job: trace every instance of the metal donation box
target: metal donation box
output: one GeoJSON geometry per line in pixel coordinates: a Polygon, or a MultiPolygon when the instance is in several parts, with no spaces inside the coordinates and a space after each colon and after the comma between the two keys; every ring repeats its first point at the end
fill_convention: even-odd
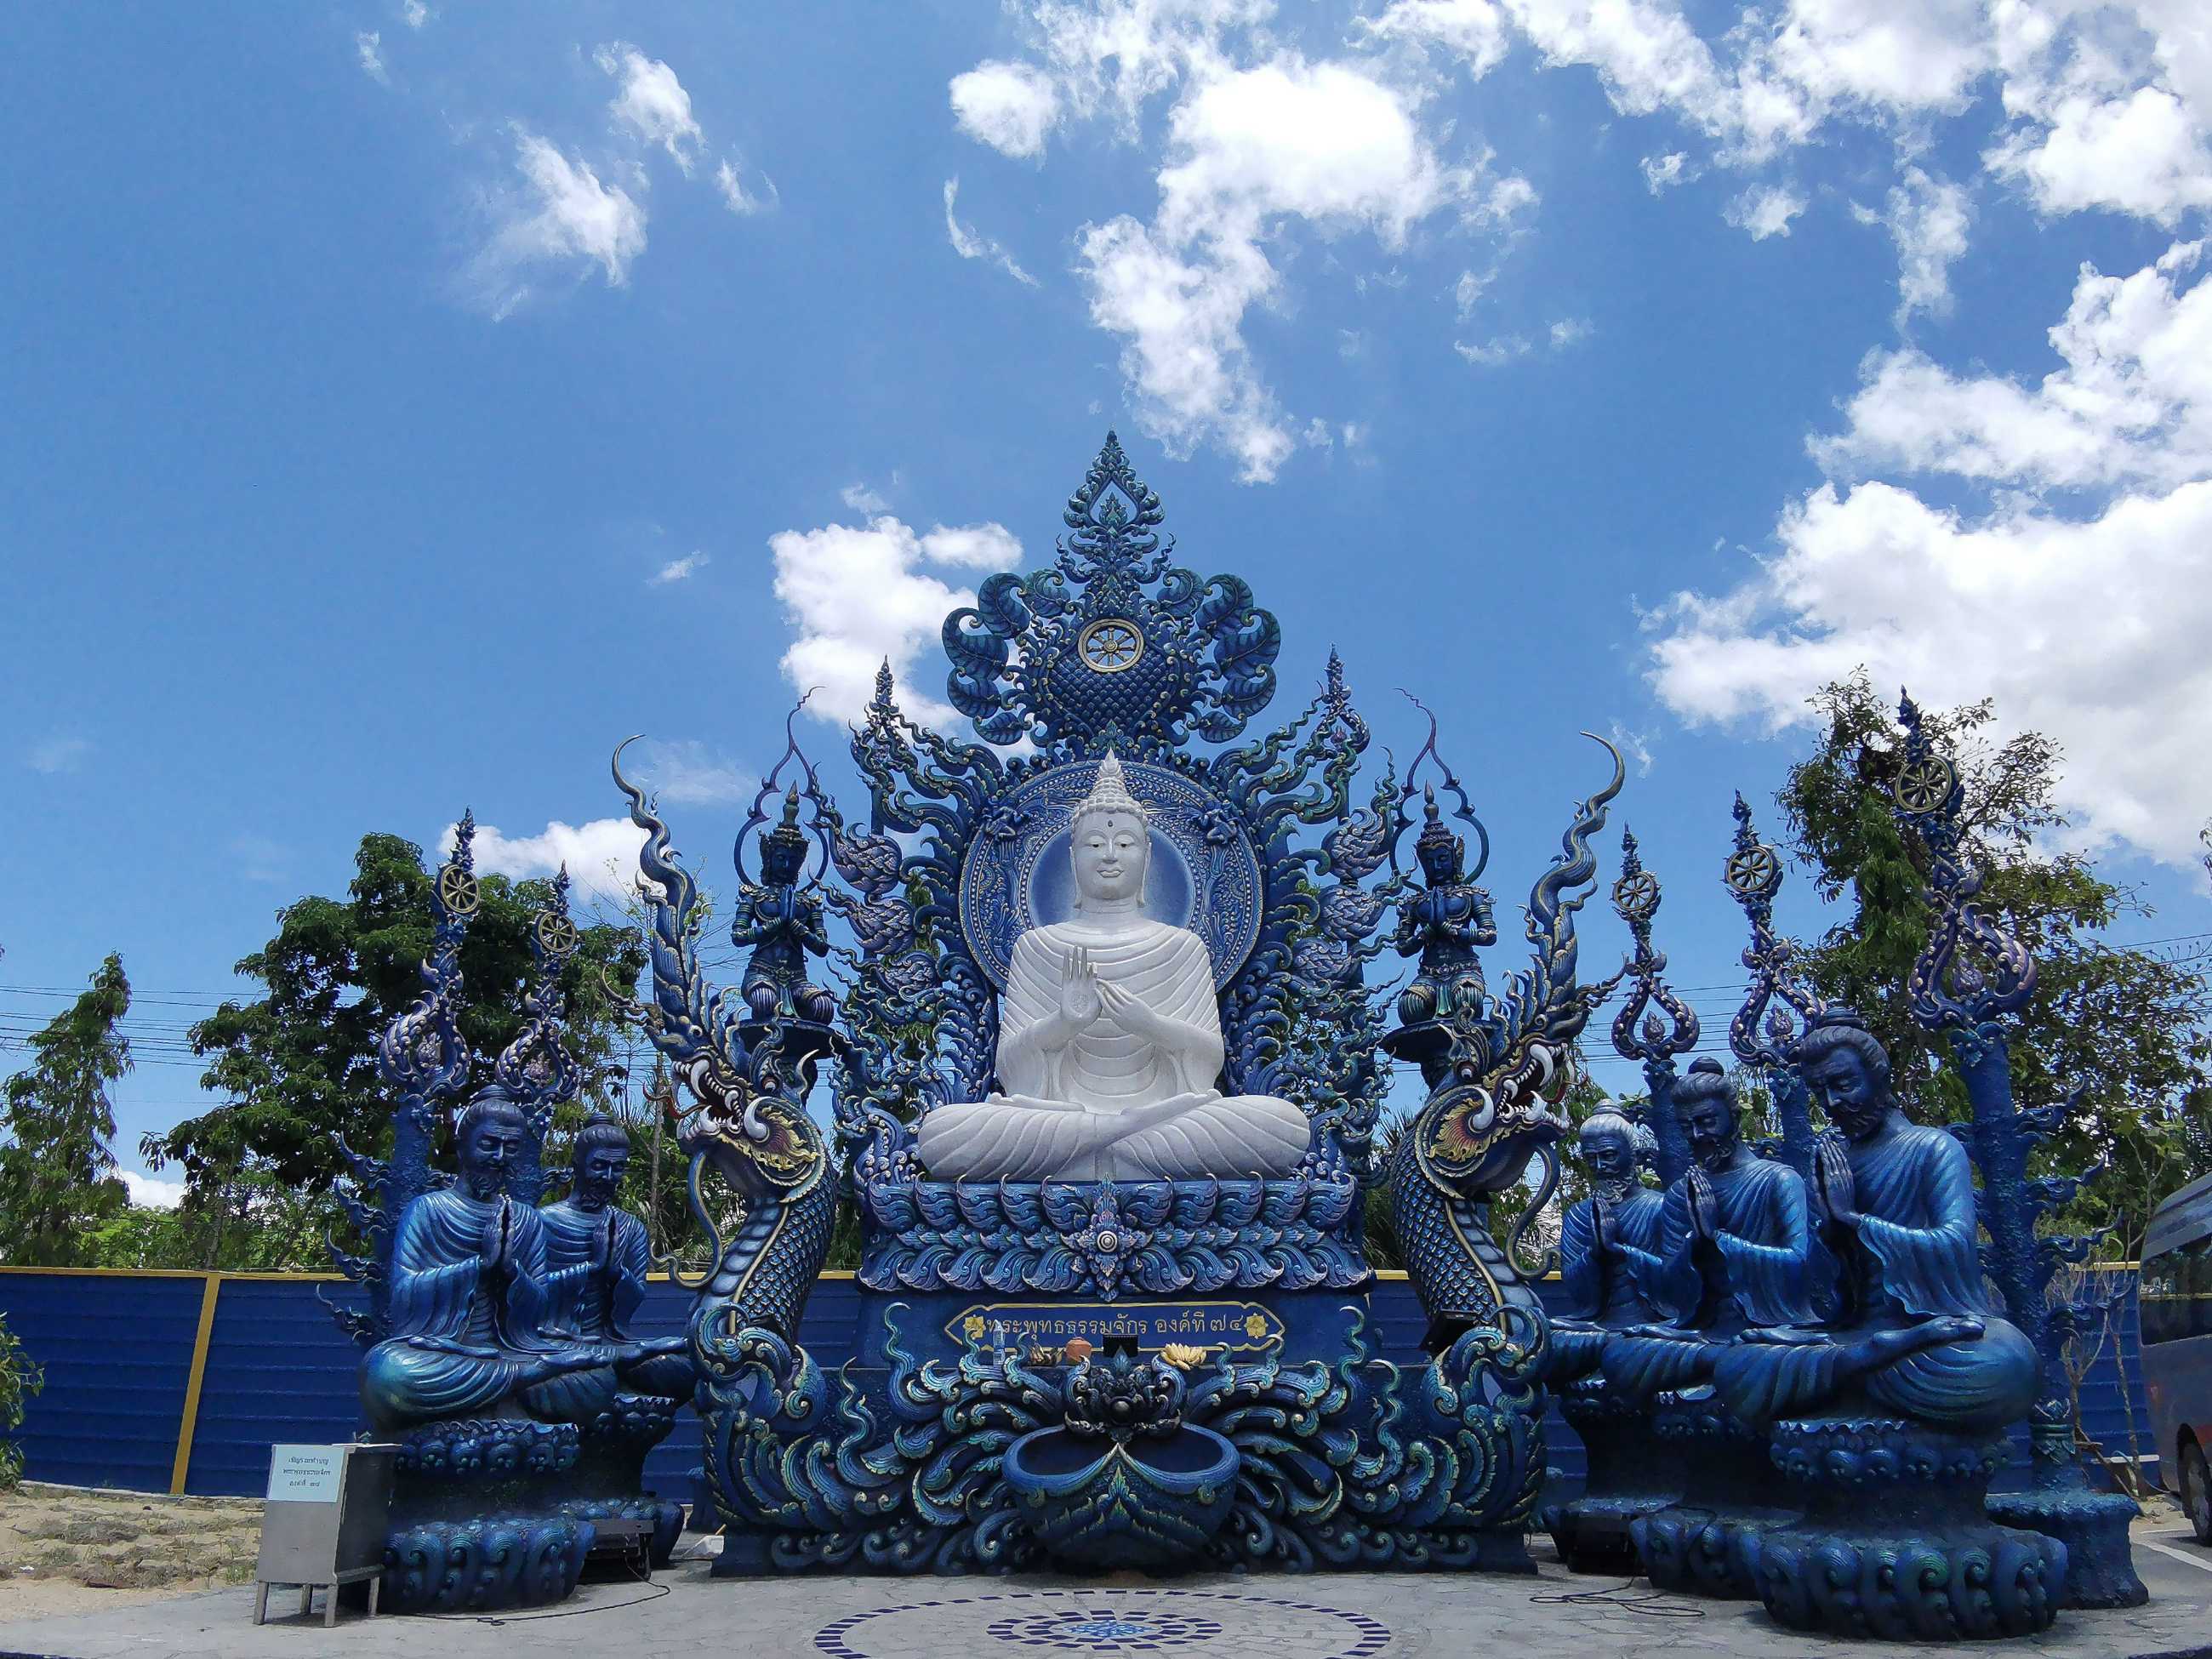
{"type": "Polygon", "coordinates": [[[301,1616],[309,1613],[315,1588],[327,1589],[325,1625],[335,1624],[337,1588],[366,1578],[372,1616],[376,1610],[396,1446],[344,1443],[331,1445],[273,1445],[257,1571],[256,1625],[264,1621],[269,1589],[274,1584],[299,1587],[301,1616]]]}

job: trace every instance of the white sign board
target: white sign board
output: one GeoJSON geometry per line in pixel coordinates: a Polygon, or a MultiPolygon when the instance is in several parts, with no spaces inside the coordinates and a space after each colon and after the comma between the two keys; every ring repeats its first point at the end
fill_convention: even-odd
{"type": "Polygon", "coordinates": [[[335,1503],[338,1498],[343,1462],[349,1446],[278,1444],[271,1447],[271,1465],[266,1496],[268,1501],[335,1503]]]}

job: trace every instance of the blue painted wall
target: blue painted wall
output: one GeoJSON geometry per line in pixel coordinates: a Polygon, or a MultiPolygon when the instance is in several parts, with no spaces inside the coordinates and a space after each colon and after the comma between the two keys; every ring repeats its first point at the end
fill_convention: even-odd
{"type": "MultiPolygon", "coordinates": [[[[202,1277],[0,1271],[0,1314],[46,1374],[46,1391],[31,1401],[18,1438],[26,1450],[26,1475],[33,1480],[152,1492],[168,1491],[203,1291],[202,1277]]],[[[270,1444],[281,1442],[326,1443],[350,1439],[361,1425],[355,1390],[358,1350],[340,1334],[318,1296],[346,1306],[358,1293],[343,1282],[231,1278],[221,1285],[185,1489],[199,1495],[258,1495],[264,1487],[270,1444]]],[[[824,1279],[810,1298],[799,1339],[827,1370],[839,1366],[853,1352],[860,1297],[850,1279],[824,1279]]],[[[1370,1322],[1388,1359],[1418,1365],[1425,1322],[1409,1285],[1395,1279],[1379,1285],[1370,1301],[1370,1322]]],[[[2118,1373],[2109,1348],[2083,1386],[2083,1418],[2089,1432],[2117,1453],[2127,1443],[2118,1373]]],[[[697,1423],[689,1412],[646,1465],[648,1486],[686,1500],[699,1456],[697,1423]]],[[[681,1332],[690,1298],[678,1287],[653,1284],[640,1319],[649,1335],[681,1332]]],[[[1582,1476],[1581,1444],[1562,1425],[1547,1436],[1553,1466],[1570,1481],[1582,1476]]],[[[2126,1334],[2128,1368],[2139,1433],[2147,1427],[2131,1319],[2126,1334]]]]}

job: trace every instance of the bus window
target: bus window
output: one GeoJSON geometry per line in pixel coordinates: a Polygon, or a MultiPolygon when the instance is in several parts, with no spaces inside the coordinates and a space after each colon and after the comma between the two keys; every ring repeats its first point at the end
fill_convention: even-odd
{"type": "Polygon", "coordinates": [[[2140,1304],[2142,1340],[2146,1346],[2212,1334],[2212,1237],[2205,1237],[2146,1261],[2142,1270],[2140,1304]]]}

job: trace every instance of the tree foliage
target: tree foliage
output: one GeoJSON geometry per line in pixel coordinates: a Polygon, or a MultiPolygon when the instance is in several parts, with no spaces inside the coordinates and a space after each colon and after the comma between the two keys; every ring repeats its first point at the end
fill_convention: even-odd
{"type": "Polygon", "coordinates": [[[117,1127],[107,1088],[132,1067],[128,1040],[118,1029],[131,1004],[131,990],[120,958],[111,953],[91,977],[90,988],[27,1042],[32,1063],[5,1083],[5,1141],[0,1143],[0,1255],[15,1265],[66,1266],[82,1263],[87,1224],[122,1211],[128,1202],[111,1145],[117,1127]]]}
{"type": "MultiPolygon", "coordinates": [[[[2212,1105],[2212,1047],[2205,1028],[2212,1000],[2200,963],[2185,955],[2107,945],[2104,930],[2151,914],[2136,894],[2050,843],[2068,823],[2054,803],[2059,750],[2033,732],[1996,744],[1987,732],[1994,711],[1985,701],[1948,711],[1923,710],[1923,729],[1959,763],[1964,784],[1962,850],[1985,872],[1979,908],[2034,951],[2040,967],[2037,996],[2020,1018],[2010,1048],[2015,1093],[2022,1105],[2041,1105],[2081,1088],[2081,1103],[2045,1153],[2049,1166],[2075,1174],[2110,1168],[2076,1202],[2069,1224],[2113,1228],[2108,1253],[2132,1254],[2154,1203],[2191,1174],[2212,1105]]],[[[1829,931],[1802,959],[1820,993],[1860,1009],[1891,1052],[1899,1091],[1933,1121],[1964,1117],[1966,1099],[1945,1048],[1914,1024],[1905,1001],[1905,978],[1932,923],[1923,849],[1897,830],[1886,788],[1903,744],[1889,707],[1863,672],[1826,687],[1812,700],[1828,724],[1817,752],[1792,768],[1780,796],[1795,853],[1826,899],[1851,901],[1851,917],[1829,931]]]]}
{"type": "MultiPolygon", "coordinates": [[[[152,1166],[179,1163],[204,1210],[221,1204],[242,1220],[259,1194],[280,1188],[323,1194],[343,1171],[333,1131],[365,1152],[387,1144],[391,1103],[375,1073],[380,1032],[421,993],[419,966],[434,940],[433,877],[418,847],[394,835],[368,834],[357,849],[355,877],[343,899],[306,896],[279,911],[276,935],[235,968],[264,989],[259,1000],[228,1003],[191,1029],[192,1047],[210,1063],[201,1082],[227,1097],[224,1103],[141,1143],[152,1166]]],[[[528,942],[532,917],[554,896],[549,882],[483,877],[482,902],[462,947],[461,1033],[485,1064],[519,1031],[524,1018],[522,997],[532,967],[528,942]]],[[[563,975],[568,1043],[586,1068],[587,1106],[617,1106],[623,1080],[609,1060],[624,1048],[618,1016],[603,981],[631,986],[645,965],[641,939],[624,924],[594,919],[580,929],[580,945],[563,975]]]]}
{"type": "Polygon", "coordinates": [[[23,1460],[21,1447],[9,1437],[23,1420],[27,1400],[41,1390],[44,1378],[40,1369],[25,1352],[19,1340],[8,1328],[4,1319],[0,1319],[0,1492],[14,1488],[20,1481],[23,1460]]]}

